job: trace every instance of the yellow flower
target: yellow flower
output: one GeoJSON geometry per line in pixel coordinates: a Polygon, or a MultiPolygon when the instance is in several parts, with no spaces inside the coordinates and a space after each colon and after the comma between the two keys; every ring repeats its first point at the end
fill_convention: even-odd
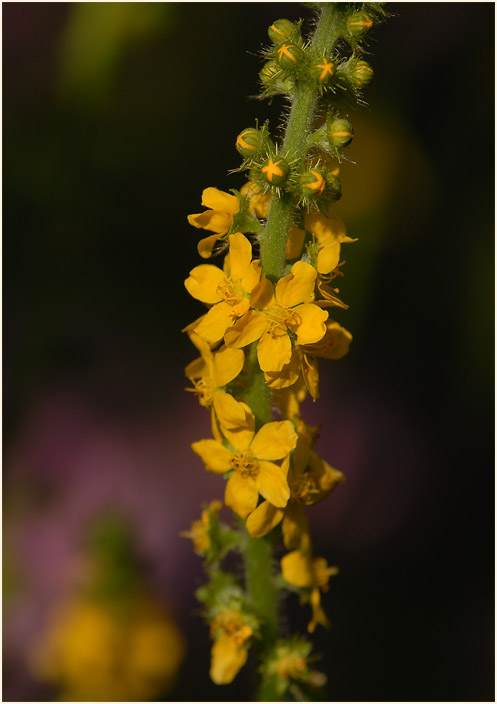
{"type": "Polygon", "coordinates": [[[185,374],[194,387],[186,389],[196,395],[201,405],[207,408],[211,408],[211,420],[213,432],[216,437],[217,424],[216,424],[213,404],[215,396],[220,393],[220,389],[228,384],[239,375],[244,365],[244,354],[242,350],[223,347],[216,351],[212,351],[210,345],[194,332],[190,330],[189,337],[202,355],[190,363],[185,369],[185,374]]]}
{"type": "Polygon", "coordinates": [[[217,684],[230,684],[246,662],[248,654],[247,642],[253,633],[251,626],[244,622],[242,614],[234,609],[224,609],[211,624],[211,635],[215,639],[211,651],[210,677],[217,684]]]}
{"type": "Polygon", "coordinates": [[[252,247],[250,242],[241,232],[229,236],[230,247],[229,254],[229,274],[217,267],[209,264],[205,264],[195,267],[185,281],[185,286],[190,294],[195,298],[212,306],[209,311],[196,322],[194,330],[201,337],[208,342],[214,344],[221,340],[227,328],[231,327],[237,319],[244,315],[250,308],[250,294],[259,282],[261,273],[258,261],[252,261],[252,247]]]}
{"type": "Polygon", "coordinates": [[[311,588],[310,601],[313,615],[307,630],[312,633],[318,624],[328,628],[330,624],[321,606],[321,591],[327,591],[329,578],[337,574],[339,570],[335,567],[329,567],[326,560],[321,557],[312,557],[306,553],[297,550],[289,553],[281,559],[281,568],[284,579],[289,583],[301,588],[311,588]]]}
{"type": "Polygon", "coordinates": [[[263,193],[259,185],[252,181],[249,181],[241,188],[240,193],[248,199],[249,209],[250,213],[259,219],[263,219],[267,218],[271,201],[271,193],[263,193]]]}
{"type": "Polygon", "coordinates": [[[293,385],[300,380],[304,382],[307,389],[315,401],[319,396],[319,375],[316,357],[323,357],[329,359],[340,359],[348,353],[352,339],[352,335],[335,321],[328,319],[326,323],[326,333],[323,338],[316,343],[293,348],[290,362],[282,367],[281,371],[273,372],[265,372],[265,382],[272,390],[282,390],[293,385]]]}
{"type": "Polygon", "coordinates": [[[178,668],[184,656],[185,646],[181,632],[157,604],[150,600],[139,598],[132,602],[118,603],[97,602],[83,597],[77,597],[58,608],[41,639],[35,644],[31,657],[30,665],[35,677],[59,686],[60,701],[153,701],[172,685],[178,668]]]}
{"type": "Polygon", "coordinates": [[[352,335],[343,327],[333,320],[328,320],[326,324],[326,334],[321,340],[314,344],[305,346],[303,349],[305,353],[314,356],[323,357],[329,359],[340,359],[348,353],[352,339],[352,335]]]}
{"type": "Polygon", "coordinates": [[[309,213],[305,215],[305,228],[316,238],[318,245],[316,260],[316,267],[318,275],[317,282],[317,287],[322,299],[316,303],[323,307],[337,306],[343,308],[348,308],[337,295],[339,291],[328,286],[329,282],[338,275],[338,268],[340,261],[341,243],[354,242],[358,240],[347,236],[345,224],[336,214],[331,211],[326,215],[322,213],[309,213]]]}
{"type": "Polygon", "coordinates": [[[198,214],[193,214],[188,216],[188,222],[195,227],[212,231],[217,234],[212,235],[201,240],[198,244],[198,253],[204,258],[209,258],[212,254],[213,248],[218,239],[227,234],[233,223],[233,215],[239,211],[240,205],[237,197],[213,187],[210,187],[203,190],[201,204],[210,209],[198,214]]]}
{"type": "Polygon", "coordinates": [[[282,468],[287,472],[287,478],[290,490],[290,500],[283,509],[274,507],[267,501],[262,502],[247,518],[247,529],[252,537],[263,537],[282,521],[282,529],[285,546],[289,549],[298,548],[302,549],[310,547],[309,529],[304,507],[322,501],[338,483],[345,480],[343,474],[330,466],[312,449],[316,436],[317,430],[300,421],[298,427],[299,438],[290,463],[289,458],[284,461],[282,468]]]}
{"type": "Polygon", "coordinates": [[[226,486],[225,502],[243,519],[256,507],[259,493],[276,507],[284,507],[290,495],[288,484],[282,468],[274,463],[274,460],[284,459],[295,447],[298,438],[291,421],[278,421],[267,423],[255,434],[255,418],[247,405],[238,402],[227,394],[220,394],[216,401],[216,411],[223,433],[233,449],[228,449],[220,440],[206,439],[193,443],[192,448],[202,459],[208,471],[220,474],[233,470],[226,486]]]}
{"type": "Polygon", "coordinates": [[[264,276],[258,286],[253,290],[250,302],[252,308],[225,333],[226,346],[241,348],[259,339],[257,354],[260,367],[264,372],[280,372],[292,359],[292,341],[289,333],[295,335],[297,345],[311,344],[320,340],[326,332],[325,321],[329,314],[313,303],[316,271],[310,264],[299,261],[294,264],[290,274],[280,279],[273,292],[273,285],[264,276]]]}
{"type": "Polygon", "coordinates": [[[193,522],[192,523],[190,531],[185,531],[180,533],[180,536],[190,538],[193,542],[193,546],[194,552],[202,556],[204,556],[208,551],[210,547],[209,526],[210,528],[210,513],[219,513],[222,506],[220,501],[212,501],[209,505],[207,509],[202,511],[200,519],[193,522]]]}

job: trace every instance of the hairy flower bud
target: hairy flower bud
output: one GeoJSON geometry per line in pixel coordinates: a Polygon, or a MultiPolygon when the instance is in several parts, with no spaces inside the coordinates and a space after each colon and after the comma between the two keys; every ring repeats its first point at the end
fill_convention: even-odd
{"type": "Polygon", "coordinates": [[[270,158],[262,165],[261,171],[267,182],[272,185],[277,186],[281,185],[286,179],[289,170],[289,166],[285,159],[276,157],[274,158],[270,158]]]}
{"type": "Polygon", "coordinates": [[[312,198],[316,198],[322,195],[326,187],[326,179],[319,169],[313,169],[303,172],[300,179],[300,184],[303,194],[312,198]]]}
{"type": "Polygon", "coordinates": [[[290,39],[294,33],[296,29],[295,25],[287,19],[277,19],[268,29],[268,33],[269,37],[273,43],[278,44],[285,41],[290,39]]]}
{"type": "Polygon", "coordinates": [[[370,16],[364,12],[357,12],[352,14],[349,18],[347,22],[347,26],[352,35],[357,39],[361,38],[371,29],[373,22],[370,16]]]}
{"type": "Polygon", "coordinates": [[[312,77],[321,85],[326,85],[331,82],[332,79],[336,72],[336,65],[330,60],[323,57],[322,59],[313,63],[309,70],[312,77]]]}
{"type": "Polygon", "coordinates": [[[354,65],[352,72],[352,76],[355,83],[358,88],[365,86],[371,82],[373,78],[373,70],[369,63],[365,61],[361,60],[354,65]]]}
{"type": "Polygon", "coordinates": [[[281,68],[288,70],[293,70],[297,68],[303,59],[304,54],[302,49],[295,44],[287,43],[282,43],[276,51],[277,61],[281,68]]]}
{"type": "Polygon", "coordinates": [[[247,128],[239,134],[236,140],[236,148],[241,155],[245,157],[249,157],[255,155],[262,145],[264,141],[264,138],[262,132],[254,128],[247,128]]]}
{"type": "Polygon", "coordinates": [[[335,119],[328,127],[328,137],[331,145],[337,148],[343,148],[349,145],[353,138],[353,129],[351,124],[346,119],[335,119]]]}

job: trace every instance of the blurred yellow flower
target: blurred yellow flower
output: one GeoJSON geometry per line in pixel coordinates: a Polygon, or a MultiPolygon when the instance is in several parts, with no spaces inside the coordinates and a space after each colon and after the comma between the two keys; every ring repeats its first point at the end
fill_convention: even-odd
{"type": "Polygon", "coordinates": [[[185,531],[179,534],[183,537],[190,538],[193,542],[193,549],[198,555],[205,556],[210,548],[211,543],[209,535],[210,517],[210,513],[219,513],[222,507],[221,501],[212,501],[209,505],[207,509],[202,511],[200,519],[193,522],[189,531],[185,531]]]}
{"type": "Polygon", "coordinates": [[[36,644],[31,655],[31,669],[36,677],[59,687],[61,701],[151,701],[171,687],[185,652],[184,638],[178,628],[155,602],[141,598],[128,602],[106,602],[77,597],[60,607],[49,624],[47,630],[36,644]]]}
{"type": "Polygon", "coordinates": [[[210,678],[217,684],[230,684],[248,658],[247,642],[253,633],[251,626],[246,623],[241,612],[234,609],[226,609],[221,611],[211,625],[211,634],[214,640],[211,652],[210,678]]]}
{"type": "Polygon", "coordinates": [[[312,609],[312,619],[308,625],[308,631],[312,633],[319,623],[328,629],[330,625],[321,605],[321,591],[327,591],[329,578],[339,573],[338,567],[329,567],[325,558],[319,557],[312,557],[308,554],[296,549],[284,556],[281,560],[281,568],[284,579],[289,583],[301,588],[311,588],[310,601],[312,609]]]}

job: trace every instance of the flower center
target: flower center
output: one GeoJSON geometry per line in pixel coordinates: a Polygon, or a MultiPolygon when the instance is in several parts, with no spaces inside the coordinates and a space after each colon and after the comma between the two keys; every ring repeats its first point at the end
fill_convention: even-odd
{"type": "Polygon", "coordinates": [[[314,503],[314,497],[319,491],[315,479],[307,474],[298,478],[292,482],[291,489],[291,493],[292,499],[300,503],[308,505],[314,503]]]}
{"type": "Polygon", "coordinates": [[[244,292],[241,283],[241,279],[238,277],[226,277],[217,287],[216,291],[220,297],[224,299],[229,305],[235,305],[241,302],[244,297],[244,292]]]}
{"type": "Polygon", "coordinates": [[[279,304],[275,304],[274,306],[264,311],[271,324],[268,330],[273,336],[281,335],[284,331],[286,334],[286,328],[297,328],[301,323],[301,318],[293,309],[285,307],[279,304]]]}
{"type": "Polygon", "coordinates": [[[233,455],[230,461],[231,466],[242,475],[242,477],[256,476],[259,470],[259,466],[257,461],[249,449],[247,451],[233,455]]]}
{"type": "Polygon", "coordinates": [[[307,664],[305,659],[300,655],[296,653],[289,653],[279,658],[276,667],[278,676],[285,679],[297,679],[301,678],[307,674],[307,664]]]}
{"type": "Polygon", "coordinates": [[[239,613],[233,610],[227,610],[220,613],[218,617],[211,623],[211,633],[213,637],[217,631],[220,630],[226,635],[232,638],[239,645],[243,644],[252,634],[252,628],[244,623],[239,613]]]}
{"type": "Polygon", "coordinates": [[[192,391],[198,399],[200,405],[206,407],[210,407],[213,401],[211,388],[203,378],[197,380],[191,380],[193,384],[194,388],[186,390],[192,391]]]}

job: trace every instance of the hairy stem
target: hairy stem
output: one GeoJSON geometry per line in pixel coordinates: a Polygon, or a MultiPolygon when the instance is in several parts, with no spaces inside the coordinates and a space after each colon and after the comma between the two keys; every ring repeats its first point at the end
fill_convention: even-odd
{"type": "MultiPolygon", "coordinates": [[[[273,197],[267,221],[265,234],[261,239],[261,265],[268,278],[274,281],[281,277],[285,263],[285,252],[288,234],[293,215],[293,200],[290,194],[282,194],[279,198],[273,197]]],[[[289,155],[293,159],[301,160],[305,157],[307,149],[307,141],[312,127],[317,105],[317,96],[315,88],[308,84],[300,84],[296,88],[286,129],[282,152],[289,155]]],[[[338,21],[336,3],[324,3],[321,14],[313,40],[313,46],[318,52],[329,53],[338,37],[338,21]]]]}

